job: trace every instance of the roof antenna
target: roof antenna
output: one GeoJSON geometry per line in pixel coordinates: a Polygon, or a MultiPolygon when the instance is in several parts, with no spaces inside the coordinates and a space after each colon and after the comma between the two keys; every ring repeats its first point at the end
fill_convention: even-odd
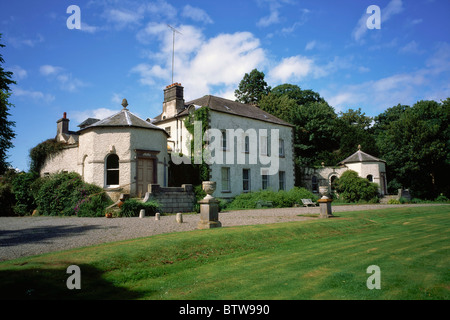
{"type": "Polygon", "coordinates": [[[173,42],[172,59],[172,83],[171,81],[172,85],[174,82],[173,78],[174,68],[174,54],[175,38],[175,33],[183,34],[177,30],[173,27],[169,25],[166,25],[172,30],[173,34],[173,42]]]}

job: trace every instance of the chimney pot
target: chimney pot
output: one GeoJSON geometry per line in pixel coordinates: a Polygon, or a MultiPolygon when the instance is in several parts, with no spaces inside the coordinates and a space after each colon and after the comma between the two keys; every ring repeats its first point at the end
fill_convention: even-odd
{"type": "Polygon", "coordinates": [[[67,115],[65,111],[63,114],[63,118],[66,119],[67,115]]]}

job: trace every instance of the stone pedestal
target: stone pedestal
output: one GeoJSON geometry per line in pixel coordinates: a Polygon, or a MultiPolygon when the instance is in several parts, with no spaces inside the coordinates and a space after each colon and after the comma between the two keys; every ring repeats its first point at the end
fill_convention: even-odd
{"type": "Polygon", "coordinates": [[[199,201],[200,207],[200,220],[198,224],[198,229],[207,229],[221,227],[221,223],[218,219],[218,215],[219,201],[214,198],[206,198],[199,201]]]}
{"type": "Polygon", "coordinates": [[[320,214],[319,218],[328,218],[333,217],[331,206],[332,199],[327,199],[329,198],[324,199],[322,198],[317,201],[319,204],[320,210],[320,214]]]}

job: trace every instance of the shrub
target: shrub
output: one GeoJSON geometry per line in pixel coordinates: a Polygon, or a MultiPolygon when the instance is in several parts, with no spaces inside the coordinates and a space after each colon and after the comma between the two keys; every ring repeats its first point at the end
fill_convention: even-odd
{"type": "Polygon", "coordinates": [[[446,196],[441,193],[435,200],[437,202],[449,202],[449,200],[446,196]]]}
{"type": "Polygon", "coordinates": [[[155,200],[151,200],[147,202],[142,202],[135,199],[129,199],[124,202],[121,207],[121,210],[119,214],[120,217],[135,217],[139,216],[140,210],[145,208],[146,215],[151,216],[155,215],[155,213],[161,211],[161,207],[159,203],[155,200]]]}
{"type": "Polygon", "coordinates": [[[342,174],[340,178],[336,180],[336,190],[339,194],[340,199],[344,200],[346,202],[350,202],[369,201],[374,198],[378,196],[378,188],[377,184],[370,182],[366,179],[359,177],[357,172],[349,170],[342,174]]]}
{"type": "Polygon", "coordinates": [[[15,200],[14,194],[12,188],[12,182],[16,175],[16,171],[11,169],[7,170],[3,176],[0,176],[0,216],[10,216],[14,215],[13,206],[14,208],[15,200]]]}
{"type": "Polygon", "coordinates": [[[301,203],[301,199],[308,198],[314,201],[318,198],[309,191],[304,188],[294,187],[292,190],[286,191],[281,190],[277,192],[270,190],[263,190],[254,192],[244,193],[237,196],[225,207],[228,209],[252,209],[257,208],[258,202],[272,202],[272,206],[277,208],[286,207],[291,207],[297,203],[301,203]]]}
{"type": "Polygon", "coordinates": [[[12,191],[12,187],[10,183],[5,183],[7,182],[0,181],[0,216],[10,216],[14,214],[13,207],[15,200],[14,195],[12,191]]]}
{"type": "Polygon", "coordinates": [[[12,184],[14,194],[16,202],[14,209],[15,213],[19,215],[30,215],[36,207],[35,197],[36,193],[34,189],[36,186],[35,181],[39,178],[39,174],[35,172],[31,172],[25,173],[20,173],[13,179],[12,184]]]}
{"type": "Polygon", "coordinates": [[[40,187],[35,199],[40,214],[49,215],[62,215],[67,216],[71,215],[92,216],[97,216],[104,214],[104,210],[112,201],[109,199],[101,188],[95,185],[83,182],[81,176],[74,172],[69,173],[59,173],[53,174],[48,177],[44,178],[37,183],[40,187]]]}
{"type": "Polygon", "coordinates": [[[401,202],[399,200],[395,199],[389,199],[387,203],[388,204],[401,204],[401,202]]]}

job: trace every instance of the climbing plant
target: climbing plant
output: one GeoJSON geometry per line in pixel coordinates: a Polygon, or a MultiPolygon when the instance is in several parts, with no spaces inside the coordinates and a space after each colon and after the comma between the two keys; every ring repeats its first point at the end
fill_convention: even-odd
{"type": "Polygon", "coordinates": [[[64,143],[59,142],[54,139],[49,139],[40,143],[29,151],[30,162],[30,171],[36,172],[40,172],[41,169],[45,163],[46,159],[56,155],[62,151],[65,145],[64,143]]]}
{"type": "MultiPolygon", "coordinates": [[[[203,137],[209,125],[209,107],[202,107],[189,114],[189,115],[184,121],[185,126],[189,133],[194,137],[194,125],[195,121],[201,122],[202,128],[201,132],[203,137]]],[[[191,162],[195,170],[198,170],[200,181],[205,181],[209,180],[210,170],[209,165],[204,162],[203,160],[201,164],[194,164],[194,141],[192,138],[190,144],[191,152],[191,162]]],[[[202,139],[202,152],[205,148],[206,142],[202,139]]]]}

